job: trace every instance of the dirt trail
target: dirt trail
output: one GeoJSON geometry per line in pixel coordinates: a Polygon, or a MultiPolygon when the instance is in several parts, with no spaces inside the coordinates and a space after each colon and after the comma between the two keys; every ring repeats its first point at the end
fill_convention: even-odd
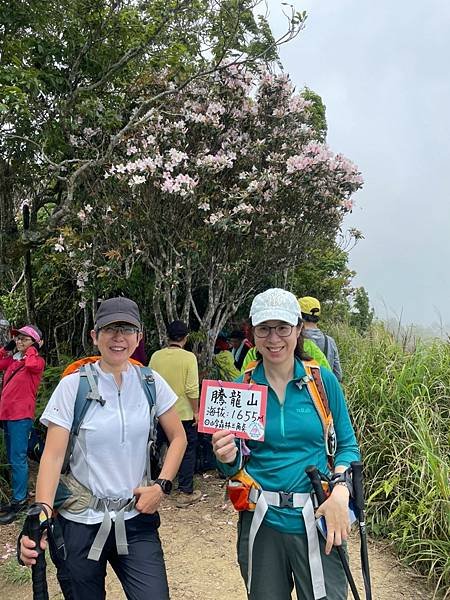
{"type": "MultiPolygon", "coordinates": [[[[224,502],[223,481],[212,476],[198,477],[197,485],[205,493],[200,504],[184,509],[177,509],[170,497],[165,501],[161,511],[162,524],[160,533],[164,548],[172,600],[215,600],[219,598],[245,600],[246,596],[235,558],[236,528],[236,516],[229,503],[224,502]]],[[[384,545],[371,542],[369,548],[374,600],[433,600],[432,590],[424,584],[421,578],[404,568],[384,545]]],[[[30,600],[30,585],[9,584],[2,580],[0,598],[19,600],[30,600]]],[[[124,595],[114,574],[109,572],[107,580],[107,600],[125,600],[124,595]]],[[[0,557],[4,554],[5,544],[11,543],[18,529],[14,524],[0,528],[0,557]]],[[[354,541],[350,546],[350,554],[360,592],[364,599],[362,580],[358,577],[359,551],[358,539],[356,535],[354,541]]],[[[53,571],[49,575],[50,598],[61,599],[54,575],[53,571]]]]}

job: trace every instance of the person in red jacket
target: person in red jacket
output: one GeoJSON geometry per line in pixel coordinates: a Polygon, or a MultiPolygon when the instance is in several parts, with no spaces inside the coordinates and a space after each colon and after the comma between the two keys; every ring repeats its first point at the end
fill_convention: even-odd
{"type": "Polygon", "coordinates": [[[0,370],[4,372],[3,379],[3,387],[0,398],[0,418],[4,432],[8,463],[10,464],[12,473],[12,498],[10,502],[0,505],[0,524],[7,524],[12,522],[20,512],[26,509],[27,505],[28,467],[27,456],[28,440],[34,418],[37,392],[45,366],[45,361],[39,354],[39,349],[42,344],[42,335],[39,329],[33,325],[26,325],[20,329],[12,331],[13,339],[0,349],[0,370]]]}

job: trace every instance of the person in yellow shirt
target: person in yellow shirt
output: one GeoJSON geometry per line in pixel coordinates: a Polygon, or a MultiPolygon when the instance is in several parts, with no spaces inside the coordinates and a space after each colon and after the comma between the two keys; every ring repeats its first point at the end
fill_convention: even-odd
{"type": "MultiPolygon", "coordinates": [[[[175,407],[185,430],[187,439],[187,447],[178,472],[178,496],[176,500],[176,507],[185,507],[200,500],[202,494],[200,490],[194,490],[193,476],[195,468],[197,441],[198,403],[199,395],[198,366],[196,356],[191,352],[186,351],[184,347],[187,341],[189,331],[187,326],[184,322],[177,320],[170,323],[167,328],[168,340],[167,347],[155,352],[152,356],[149,365],[152,369],[162,376],[178,396],[175,407]]],[[[162,431],[161,442],[165,442],[164,435],[162,431]]]]}

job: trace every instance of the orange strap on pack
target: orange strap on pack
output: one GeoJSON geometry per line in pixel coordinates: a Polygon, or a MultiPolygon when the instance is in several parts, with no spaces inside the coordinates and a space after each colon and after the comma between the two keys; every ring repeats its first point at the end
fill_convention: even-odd
{"type": "Polygon", "coordinates": [[[306,372],[310,378],[307,384],[307,388],[311,395],[322,422],[324,431],[327,431],[330,425],[333,421],[327,397],[320,374],[320,366],[314,361],[302,361],[306,372]]]}
{"type": "Polygon", "coordinates": [[[333,417],[330,409],[327,395],[320,373],[320,366],[314,361],[302,361],[306,372],[309,378],[307,385],[308,391],[313,401],[323,426],[325,444],[330,468],[333,468],[333,460],[336,450],[336,437],[334,428],[333,417]]]}
{"type": "Polygon", "coordinates": [[[249,496],[251,488],[261,489],[261,486],[249,475],[245,469],[242,469],[229,479],[227,486],[227,493],[236,511],[243,511],[247,510],[254,511],[256,504],[249,501],[249,496]]]}

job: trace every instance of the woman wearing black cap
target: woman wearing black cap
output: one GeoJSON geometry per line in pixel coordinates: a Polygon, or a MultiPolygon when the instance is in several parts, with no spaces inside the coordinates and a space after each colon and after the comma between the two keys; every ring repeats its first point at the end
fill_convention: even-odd
{"type": "MultiPolygon", "coordinates": [[[[92,339],[101,356],[92,366],[97,382],[99,402],[92,402],[76,439],[70,459],[70,475],[89,492],[94,501],[79,510],[63,504],[57,516],[63,531],[67,555],[66,566],[69,572],[74,600],[100,600],[105,598],[106,562],[110,563],[121,582],[127,597],[136,600],[168,600],[169,593],[162,549],[158,533],[159,521],[158,509],[165,494],[169,494],[186,446],[186,437],[174,407],[177,395],[157,373],[153,373],[156,392],[156,417],[171,442],[158,479],[151,485],[141,484],[146,469],[150,424],[149,403],[140,380],[140,372],[128,361],[142,337],[140,315],[136,303],[126,298],[112,298],[103,302],[98,309],[92,339]]],[[[40,466],[36,489],[36,501],[52,508],[74,416],[74,407],[80,381],[80,372],[73,372],[61,380],[51,397],[41,419],[48,428],[46,443],[40,466]]],[[[32,541],[24,535],[21,541],[21,560],[28,565],[34,564],[37,555],[32,541]]]]}

